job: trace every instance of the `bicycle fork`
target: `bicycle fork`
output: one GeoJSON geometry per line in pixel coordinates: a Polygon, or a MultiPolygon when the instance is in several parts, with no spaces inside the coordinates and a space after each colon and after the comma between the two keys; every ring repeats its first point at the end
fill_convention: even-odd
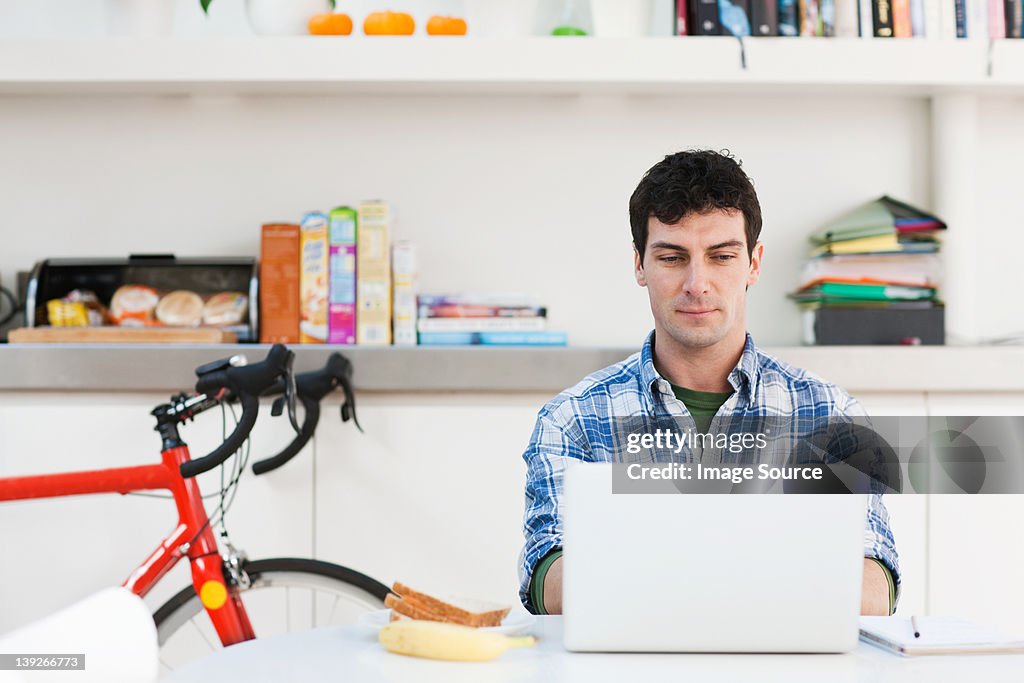
{"type": "MultiPolygon", "coordinates": [[[[165,450],[162,454],[163,464],[169,475],[160,488],[168,488],[172,493],[178,510],[179,522],[175,529],[132,574],[122,586],[143,597],[179,560],[186,556],[190,563],[194,589],[206,611],[223,645],[227,646],[256,638],[239,592],[240,584],[243,589],[248,577],[232,570],[225,576],[225,562],[220,553],[210,521],[203,506],[201,493],[195,479],[183,479],[179,473],[179,465],[190,460],[188,448],[183,445],[165,450]]],[[[234,558],[232,566],[239,564],[237,552],[228,547],[234,558]]]]}

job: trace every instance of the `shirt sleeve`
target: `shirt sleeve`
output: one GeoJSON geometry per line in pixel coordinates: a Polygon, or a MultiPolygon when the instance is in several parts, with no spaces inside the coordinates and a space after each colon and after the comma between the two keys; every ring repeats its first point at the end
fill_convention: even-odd
{"type": "MultiPolygon", "coordinates": [[[[887,569],[893,583],[894,596],[891,606],[893,612],[901,594],[901,573],[898,554],[890,525],[888,512],[880,493],[870,493],[868,497],[868,505],[864,541],[864,556],[879,562],[887,569]]],[[[851,417],[867,417],[867,413],[856,399],[845,395],[845,400],[840,405],[840,414],[851,417]]]]}
{"type": "Polygon", "coordinates": [[[525,493],[524,533],[525,543],[520,556],[519,571],[519,594],[523,605],[532,612],[538,613],[530,598],[530,585],[533,572],[538,562],[556,548],[562,546],[563,528],[560,510],[565,468],[571,460],[587,460],[587,449],[582,446],[578,438],[570,433],[571,428],[559,423],[556,417],[544,408],[539,416],[528,446],[523,456],[527,466],[525,493]]]}
{"type": "Polygon", "coordinates": [[[899,599],[901,591],[901,574],[898,554],[895,545],[893,535],[890,529],[888,513],[881,496],[877,494],[870,494],[865,533],[865,557],[877,560],[889,570],[894,586],[894,599],[892,605],[893,612],[899,599]]]}

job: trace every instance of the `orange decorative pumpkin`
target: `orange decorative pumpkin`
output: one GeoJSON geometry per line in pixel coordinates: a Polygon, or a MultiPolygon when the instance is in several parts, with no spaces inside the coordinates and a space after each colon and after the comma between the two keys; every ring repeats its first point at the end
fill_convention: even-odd
{"type": "Polygon", "coordinates": [[[467,31],[467,24],[465,20],[461,18],[435,15],[430,18],[427,24],[426,30],[429,35],[466,35],[467,31]]]}
{"type": "Polygon", "coordinates": [[[353,23],[350,15],[339,13],[326,13],[315,15],[308,20],[308,32],[312,35],[351,35],[353,28],[353,23]]]}
{"type": "Polygon", "coordinates": [[[415,28],[415,22],[412,16],[407,13],[386,11],[371,13],[366,17],[363,28],[366,35],[413,35],[415,28]]]}

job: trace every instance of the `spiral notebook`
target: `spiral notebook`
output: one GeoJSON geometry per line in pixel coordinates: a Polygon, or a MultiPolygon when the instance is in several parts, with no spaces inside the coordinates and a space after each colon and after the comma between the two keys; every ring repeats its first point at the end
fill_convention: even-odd
{"type": "Polygon", "coordinates": [[[992,629],[964,619],[948,617],[929,616],[916,618],[920,637],[915,638],[910,618],[890,617],[860,617],[860,637],[863,641],[905,656],[951,654],[1024,653],[1024,640],[1009,638],[992,629]]]}

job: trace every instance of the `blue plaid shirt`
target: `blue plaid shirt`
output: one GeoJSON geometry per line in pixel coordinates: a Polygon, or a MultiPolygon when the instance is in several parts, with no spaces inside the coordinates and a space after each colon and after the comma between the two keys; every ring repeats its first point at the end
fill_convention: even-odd
{"type": "MultiPolygon", "coordinates": [[[[528,468],[525,492],[524,547],[520,559],[520,597],[524,605],[533,611],[529,598],[530,580],[535,566],[546,554],[563,545],[563,529],[560,508],[565,468],[570,459],[595,462],[615,461],[620,444],[614,423],[615,419],[647,415],[690,416],[684,404],[674,396],[671,384],[655,370],[652,351],[654,336],[651,332],[640,351],[621,362],[591,374],[547,403],[540,411],[530,442],[523,456],[528,468]]],[[[862,406],[840,388],[758,351],[749,333],[739,362],[727,379],[735,391],[721,407],[717,415],[751,415],[799,418],[794,423],[813,423],[832,416],[865,416],[862,406]]],[[[882,496],[874,494],[869,497],[864,556],[879,560],[890,570],[899,594],[900,578],[899,561],[882,496]]]]}

